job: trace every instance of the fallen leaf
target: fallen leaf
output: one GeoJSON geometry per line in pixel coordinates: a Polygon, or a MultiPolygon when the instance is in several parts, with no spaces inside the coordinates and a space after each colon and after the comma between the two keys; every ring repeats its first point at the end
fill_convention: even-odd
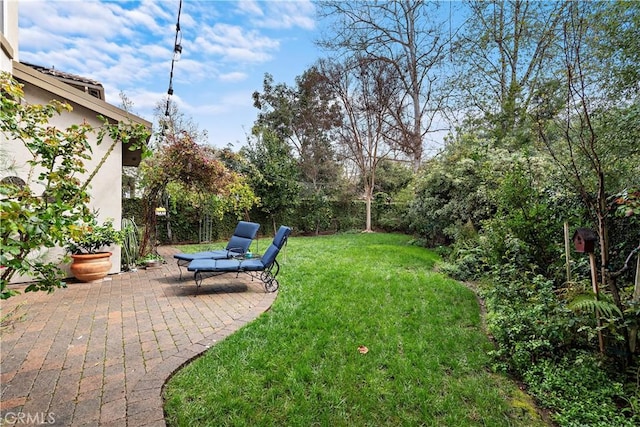
{"type": "Polygon", "coordinates": [[[367,347],[363,345],[361,345],[358,347],[358,351],[362,354],[366,354],[369,351],[367,347]]]}

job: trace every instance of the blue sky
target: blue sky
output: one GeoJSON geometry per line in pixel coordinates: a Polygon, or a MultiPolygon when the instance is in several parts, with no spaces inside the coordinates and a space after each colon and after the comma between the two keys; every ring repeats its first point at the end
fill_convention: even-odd
{"type": "MultiPolygon", "coordinates": [[[[282,1],[211,1],[183,0],[180,20],[182,53],[174,66],[172,101],[203,130],[208,132],[210,144],[221,148],[231,143],[236,150],[244,143],[257,115],[250,96],[255,90],[261,91],[264,74],[268,72],[274,76],[275,81],[293,85],[295,77],[302,74],[321,54],[313,42],[318,33],[314,5],[308,0],[282,1]]],[[[107,1],[19,0],[19,60],[91,78],[104,84],[107,102],[119,106],[121,90],[133,103],[133,113],[153,122],[153,108],[165,98],[168,89],[178,13],[179,0],[107,1]]]]}

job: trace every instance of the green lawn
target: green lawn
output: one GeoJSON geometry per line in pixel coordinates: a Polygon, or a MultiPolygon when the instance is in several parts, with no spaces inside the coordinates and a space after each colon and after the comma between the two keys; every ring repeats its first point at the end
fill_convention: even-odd
{"type": "MultiPolygon", "coordinates": [[[[281,264],[279,296],[270,311],[214,347],[174,376],[165,387],[167,423],[172,426],[400,426],[481,426],[544,425],[540,420],[531,418],[532,408],[516,386],[488,370],[491,345],[482,330],[478,305],[473,293],[464,286],[433,271],[437,256],[432,252],[410,244],[408,236],[383,234],[345,234],[329,236],[292,238],[278,258],[281,264]],[[359,346],[367,346],[367,354],[359,352],[359,346]]],[[[261,240],[259,248],[266,248],[268,240],[261,240]]]]}

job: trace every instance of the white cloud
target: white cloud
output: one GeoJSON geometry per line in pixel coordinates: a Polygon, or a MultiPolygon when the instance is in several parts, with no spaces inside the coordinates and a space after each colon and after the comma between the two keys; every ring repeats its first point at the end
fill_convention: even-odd
{"type": "Polygon", "coordinates": [[[244,72],[234,71],[235,72],[224,73],[226,74],[221,74],[218,78],[220,81],[225,82],[237,82],[242,81],[247,79],[248,75],[244,72]]]}
{"type": "Polygon", "coordinates": [[[166,99],[165,97],[167,96],[166,92],[158,92],[146,90],[133,90],[127,93],[127,95],[132,101],[134,105],[134,108],[138,108],[144,110],[152,111],[159,103],[166,99]]]}
{"type": "Polygon", "coordinates": [[[270,60],[272,56],[270,52],[277,50],[280,45],[278,40],[265,36],[254,30],[247,30],[239,26],[222,23],[218,23],[211,27],[207,27],[201,30],[199,36],[194,40],[194,44],[197,50],[214,55],[220,56],[224,61],[259,62],[264,62],[270,60]]]}
{"type": "Polygon", "coordinates": [[[257,1],[253,0],[246,0],[237,2],[237,7],[238,13],[243,14],[247,14],[257,16],[264,16],[263,11],[257,1]]]}
{"type": "Polygon", "coordinates": [[[19,31],[19,50],[27,52],[40,51],[62,50],[68,41],[68,37],[54,33],[49,33],[36,26],[31,26],[27,27],[21,27],[19,31]]]}
{"type": "Polygon", "coordinates": [[[21,20],[21,26],[28,27],[35,25],[42,33],[67,34],[79,34],[95,36],[107,36],[113,32],[108,28],[113,25],[113,13],[106,13],[106,9],[102,4],[93,2],[20,2],[19,9],[21,20]]]}
{"type": "MultiPolygon", "coordinates": [[[[217,68],[211,64],[194,57],[188,56],[183,56],[179,61],[175,62],[174,66],[173,81],[181,84],[190,85],[203,82],[210,82],[213,75],[217,74],[217,68]]],[[[162,67],[163,71],[162,78],[166,78],[167,85],[171,68],[170,61],[164,63],[162,67]]]]}
{"type": "Polygon", "coordinates": [[[304,0],[298,1],[267,1],[260,3],[265,6],[266,11],[264,18],[260,20],[255,21],[255,24],[263,28],[284,29],[300,28],[306,30],[313,30],[315,27],[315,6],[310,1],[304,0]]]}

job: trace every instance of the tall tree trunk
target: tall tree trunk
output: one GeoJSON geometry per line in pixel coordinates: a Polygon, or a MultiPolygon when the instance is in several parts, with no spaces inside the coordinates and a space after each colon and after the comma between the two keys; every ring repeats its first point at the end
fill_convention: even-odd
{"type": "Polygon", "coordinates": [[[372,232],[372,221],[371,219],[372,215],[371,210],[373,189],[371,185],[366,185],[365,190],[365,197],[366,215],[366,219],[365,232],[372,232]]]}

